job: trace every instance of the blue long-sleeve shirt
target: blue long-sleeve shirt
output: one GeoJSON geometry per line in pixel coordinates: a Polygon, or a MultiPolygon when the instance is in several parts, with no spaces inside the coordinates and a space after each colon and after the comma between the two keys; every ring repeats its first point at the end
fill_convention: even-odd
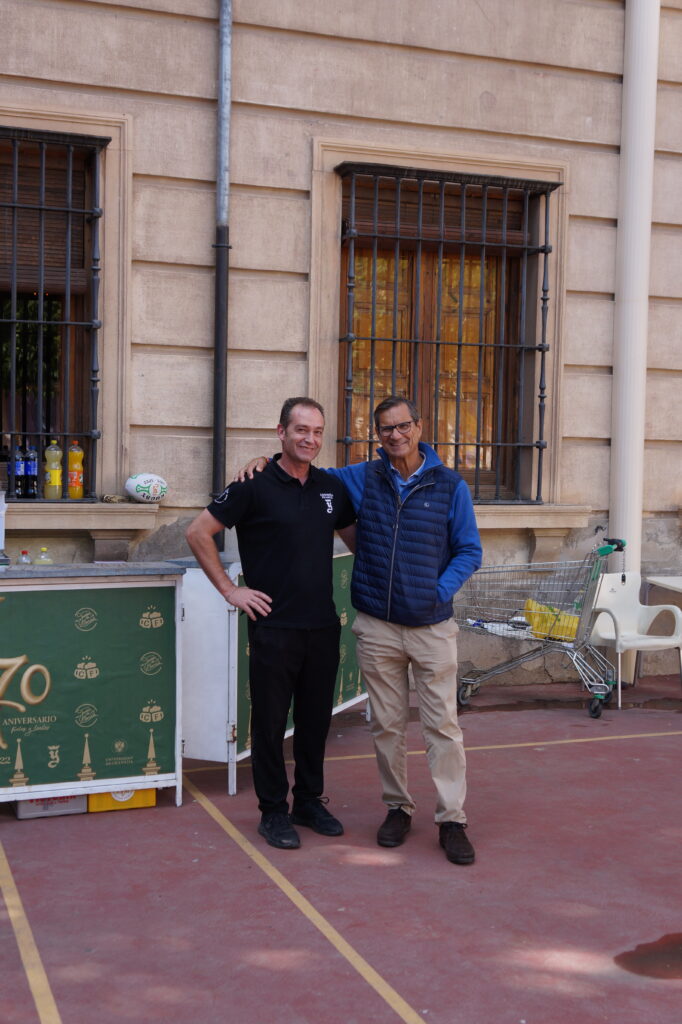
{"type": "MultiPolygon", "coordinates": [[[[450,560],[438,578],[438,601],[449,601],[472,573],[481,566],[482,558],[482,549],[469,488],[461,477],[453,491],[451,506],[448,513],[447,525],[451,554],[450,560]]],[[[424,470],[442,464],[436,452],[429,446],[420,441],[419,450],[424,457],[421,465],[408,481],[404,481],[390,466],[390,462],[382,448],[378,448],[379,456],[391,468],[391,475],[399,500],[403,501],[411,489],[419,483],[419,478],[424,470]]],[[[338,477],[344,484],[357,514],[361,509],[368,463],[364,462],[340,468],[331,468],[327,471],[338,477]]]]}

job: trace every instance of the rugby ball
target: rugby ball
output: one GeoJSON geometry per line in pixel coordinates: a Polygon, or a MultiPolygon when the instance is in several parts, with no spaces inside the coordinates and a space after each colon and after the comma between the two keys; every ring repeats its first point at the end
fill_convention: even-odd
{"type": "Polygon", "coordinates": [[[166,481],[158,475],[153,473],[139,473],[129,477],[125,484],[125,494],[135,501],[142,503],[159,503],[166,494],[168,489],[166,481]]]}

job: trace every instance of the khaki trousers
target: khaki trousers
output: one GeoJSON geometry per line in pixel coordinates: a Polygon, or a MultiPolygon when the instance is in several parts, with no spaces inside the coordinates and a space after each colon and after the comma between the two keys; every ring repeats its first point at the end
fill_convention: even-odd
{"type": "Polygon", "coordinates": [[[435,822],[455,821],[465,823],[466,765],[462,734],[457,720],[457,624],[451,619],[434,625],[410,627],[390,623],[359,612],[352,627],[357,639],[357,660],[367,686],[371,709],[371,725],[384,802],[391,808],[401,808],[411,815],[416,808],[407,788],[406,730],[409,718],[408,667],[412,669],[427,757],[437,796],[435,822]]]}

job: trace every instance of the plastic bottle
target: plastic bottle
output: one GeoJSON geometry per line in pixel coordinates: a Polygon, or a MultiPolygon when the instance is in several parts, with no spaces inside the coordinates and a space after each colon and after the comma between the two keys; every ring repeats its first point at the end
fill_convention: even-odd
{"type": "Polygon", "coordinates": [[[28,550],[22,550],[16,560],[16,564],[21,565],[28,565],[33,564],[33,561],[28,550]]]}
{"type": "Polygon", "coordinates": [[[26,499],[34,499],[38,497],[38,454],[35,446],[31,445],[24,451],[24,484],[23,497],[26,499]]]}
{"type": "Polygon", "coordinates": [[[84,453],[82,448],[76,440],[73,440],[68,449],[68,495],[70,499],[78,500],[83,498],[84,491],[83,486],[83,463],[84,453]]]}
{"type": "Polygon", "coordinates": [[[54,564],[52,559],[49,554],[47,547],[41,547],[39,555],[36,558],[34,564],[39,565],[49,565],[54,564]]]}
{"type": "Polygon", "coordinates": [[[17,497],[23,497],[24,491],[25,466],[24,455],[20,445],[17,444],[15,448],[14,461],[15,491],[17,497]]]}
{"type": "Polygon", "coordinates": [[[62,457],[63,453],[56,440],[52,439],[50,444],[45,450],[45,460],[44,464],[45,474],[43,493],[44,498],[49,499],[57,499],[62,497],[62,457]]]}

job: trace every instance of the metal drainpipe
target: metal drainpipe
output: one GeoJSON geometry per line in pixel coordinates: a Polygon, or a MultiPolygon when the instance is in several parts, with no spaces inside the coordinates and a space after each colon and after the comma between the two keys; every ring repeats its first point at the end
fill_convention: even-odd
{"type": "Polygon", "coordinates": [[[6,567],[10,564],[10,560],[4,549],[5,537],[5,518],[7,507],[5,500],[5,491],[0,489],[0,572],[5,571],[6,567]]]}
{"type": "MultiPolygon", "coordinates": [[[[220,0],[219,29],[219,68],[218,75],[216,193],[215,272],[214,359],[212,495],[217,496],[225,487],[227,385],[229,240],[229,189],[230,175],[229,160],[231,91],[232,0],[220,0]]],[[[219,550],[224,550],[224,531],[215,536],[219,550]]]]}
{"type": "Polygon", "coordinates": [[[629,0],[625,7],[625,30],[618,226],[616,249],[610,498],[610,534],[627,539],[626,568],[639,572],[641,557],[649,289],[657,78],[660,8],[659,0],[629,0]]]}

